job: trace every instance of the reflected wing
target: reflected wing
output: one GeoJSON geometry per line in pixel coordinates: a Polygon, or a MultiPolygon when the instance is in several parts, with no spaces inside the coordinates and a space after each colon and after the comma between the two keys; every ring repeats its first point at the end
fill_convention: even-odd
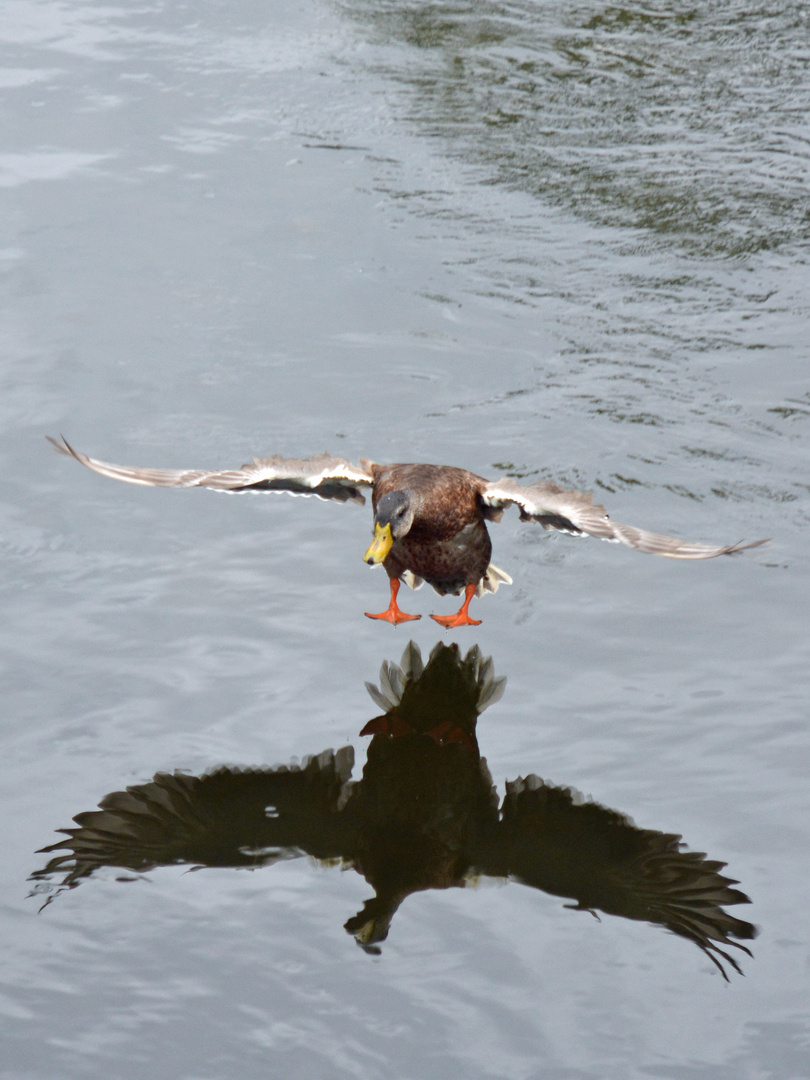
{"type": "Polygon", "coordinates": [[[483,503],[496,512],[511,504],[519,506],[521,520],[539,522],[546,530],[554,530],[576,535],[587,535],[613,542],[618,542],[643,552],[672,558],[687,559],[706,559],[737,552],[765,544],[767,540],[718,546],[695,543],[612,522],[603,506],[594,503],[591,494],[575,491],[566,491],[551,483],[524,486],[508,478],[486,484],[481,496],[483,503]]]}
{"type": "Polygon", "coordinates": [[[351,830],[341,810],[351,793],[352,749],[346,746],[337,752],[327,751],[296,766],[273,769],[239,769],[223,767],[200,777],[179,773],[159,773],[149,782],[111,793],[102,800],[98,809],[75,816],[76,827],[62,830],[67,837],[41,851],[53,856],[45,867],[30,876],[37,881],[61,872],[63,887],[72,887],[103,866],[123,867],[139,872],[177,863],[201,866],[255,867],[305,853],[319,859],[341,858],[352,846],[351,830]]]}
{"type": "Polygon", "coordinates": [[[636,827],[627,816],[586,800],[570,789],[548,785],[535,775],[507,783],[500,821],[473,857],[476,868],[487,874],[511,878],[554,895],[575,899],[577,909],[602,912],[661,925],[695,943],[727,977],[719,957],[740,972],[738,964],[719,944],[750,951],[733,939],[753,939],[756,927],[728,913],[726,906],[750,902],[746,895],[733,887],[737,882],[719,873],[726,864],[708,859],[703,853],[684,851],[680,836],[636,827]]]}
{"type": "Polygon", "coordinates": [[[214,471],[161,469],[121,466],[97,460],[77,451],[62,436],[59,440],[47,437],[59,453],[72,457],[93,471],[118,480],[139,485],[186,488],[203,487],[230,492],[255,491],[283,491],[296,495],[312,496],[344,502],[364,503],[365,499],[360,489],[372,486],[373,478],[369,468],[352,464],[344,459],[322,454],[303,459],[286,459],[279,456],[257,459],[236,469],[214,471]]]}

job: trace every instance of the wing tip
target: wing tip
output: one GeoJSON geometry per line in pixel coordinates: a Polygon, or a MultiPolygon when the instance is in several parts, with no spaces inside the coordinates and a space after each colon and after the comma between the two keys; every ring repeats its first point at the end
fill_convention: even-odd
{"type": "Polygon", "coordinates": [[[760,547],[771,542],[774,538],[765,538],[756,541],[748,542],[742,541],[727,547],[722,550],[721,554],[734,555],[746,550],[760,547]]]}
{"type": "Polygon", "coordinates": [[[70,456],[81,463],[85,464],[85,455],[81,454],[73,448],[64,435],[60,434],[58,439],[46,434],[45,437],[51,444],[56,453],[66,456],[70,456]]]}
{"type": "Polygon", "coordinates": [[[64,436],[60,434],[58,439],[46,434],[44,437],[52,446],[55,451],[63,455],[72,456],[72,452],[64,436]]]}

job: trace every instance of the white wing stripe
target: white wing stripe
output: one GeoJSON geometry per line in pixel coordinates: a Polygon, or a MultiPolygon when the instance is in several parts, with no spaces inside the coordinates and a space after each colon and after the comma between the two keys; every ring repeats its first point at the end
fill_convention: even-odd
{"type": "Polygon", "coordinates": [[[522,520],[534,520],[547,529],[575,535],[587,535],[611,542],[618,542],[640,551],[670,558],[691,559],[705,559],[737,552],[765,544],[766,540],[722,546],[700,544],[612,522],[603,506],[594,503],[591,495],[575,491],[565,491],[552,484],[541,484],[524,487],[511,479],[506,478],[486,485],[481,495],[482,501],[493,508],[501,509],[511,502],[519,506],[522,520]]]}
{"type": "Polygon", "coordinates": [[[275,490],[300,495],[311,493],[319,498],[364,503],[365,499],[358,489],[373,486],[372,471],[354,466],[348,461],[323,454],[306,459],[284,459],[280,457],[259,459],[238,469],[214,471],[158,469],[121,466],[94,459],[73,449],[65,439],[48,438],[58,452],[72,457],[93,471],[124,482],[147,486],[181,487],[207,487],[215,490],[236,492],[250,490],[275,490]]]}

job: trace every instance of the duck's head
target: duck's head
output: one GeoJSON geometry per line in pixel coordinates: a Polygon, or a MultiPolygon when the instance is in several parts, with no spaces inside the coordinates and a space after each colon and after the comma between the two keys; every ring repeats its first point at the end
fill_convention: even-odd
{"type": "Polygon", "coordinates": [[[364,903],[363,909],[345,923],[344,927],[347,932],[353,935],[358,946],[370,955],[378,955],[382,952],[378,944],[387,939],[392,920],[399,906],[409,893],[405,892],[389,896],[387,894],[375,896],[364,903]]]}
{"type": "Polygon", "coordinates": [[[364,560],[372,566],[384,562],[394,542],[407,534],[413,524],[414,510],[411,504],[411,492],[407,490],[397,490],[384,495],[378,503],[374,521],[374,537],[372,543],[364,555],[364,560]]]}

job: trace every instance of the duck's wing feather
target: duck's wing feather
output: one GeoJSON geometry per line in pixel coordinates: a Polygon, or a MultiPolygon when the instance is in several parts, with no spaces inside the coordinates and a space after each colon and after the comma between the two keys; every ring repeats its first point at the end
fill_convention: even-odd
{"type": "Polygon", "coordinates": [[[640,551],[666,557],[684,559],[706,559],[734,553],[765,544],[767,540],[721,546],[706,545],[683,540],[611,521],[604,507],[593,502],[593,495],[581,492],[564,490],[553,483],[539,483],[528,487],[508,478],[486,483],[481,493],[482,503],[494,511],[501,511],[511,503],[519,507],[521,520],[539,522],[546,530],[554,530],[576,535],[586,535],[613,542],[618,542],[640,551]]]}
{"type": "Polygon", "coordinates": [[[696,944],[728,980],[722,961],[743,972],[725,947],[732,946],[750,955],[750,950],[739,942],[756,937],[756,927],[725,910],[732,905],[751,903],[747,895],[733,887],[740,883],[720,873],[726,865],[699,852],[685,851],[679,835],[638,828],[627,816],[585,798],[573,789],[554,786],[533,775],[506,782],[506,794],[500,809],[500,820],[484,819],[484,827],[469,837],[470,864],[479,872],[493,876],[508,877],[545,892],[575,900],[574,909],[605,913],[661,925],[696,944]]]}
{"type": "Polygon", "coordinates": [[[186,488],[201,487],[230,492],[257,491],[283,491],[295,495],[312,496],[339,501],[366,502],[360,488],[370,488],[374,481],[369,467],[354,465],[344,459],[322,454],[303,459],[286,459],[279,456],[257,459],[236,469],[223,470],[163,469],[121,466],[94,459],[76,450],[62,437],[58,440],[47,436],[58,453],[72,457],[93,471],[118,480],[139,485],[186,488]]]}

